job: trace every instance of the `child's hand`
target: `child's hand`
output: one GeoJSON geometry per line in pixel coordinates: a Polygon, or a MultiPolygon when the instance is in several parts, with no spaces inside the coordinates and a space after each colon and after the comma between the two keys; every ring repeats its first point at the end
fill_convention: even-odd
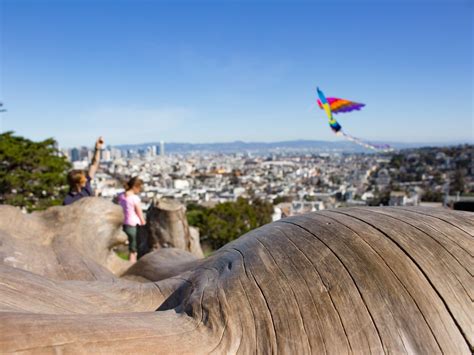
{"type": "Polygon", "coordinates": [[[96,149],[103,149],[104,145],[104,141],[102,136],[100,136],[97,140],[95,146],[96,149]]]}

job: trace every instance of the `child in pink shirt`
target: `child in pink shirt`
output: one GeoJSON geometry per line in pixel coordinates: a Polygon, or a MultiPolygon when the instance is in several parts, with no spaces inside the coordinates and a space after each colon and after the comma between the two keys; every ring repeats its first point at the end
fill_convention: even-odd
{"type": "Polygon", "coordinates": [[[141,207],[140,199],[138,196],[142,189],[143,181],[137,177],[132,177],[126,185],[125,184],[126,191],[118,196],[118,203],[122,206],[124,213],[124,222],[123,231],[127,234],[129,242],[129,249],[130,253],[129,260],[136,263],[137,257],[137,225],[144,225],[145,223],[141,207]]]}

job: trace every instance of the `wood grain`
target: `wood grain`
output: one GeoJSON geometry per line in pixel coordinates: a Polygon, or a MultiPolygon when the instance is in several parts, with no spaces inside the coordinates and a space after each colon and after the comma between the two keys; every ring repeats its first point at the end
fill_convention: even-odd
{"type": "MultiPolygon", "coordinates": [[[[84,263],[81,258],[84,252],[70,254],[74,261],[58,259],[46,269],[35,263],[28,271],[28,259],[18,267],[0,263],[0,352],[42,353],[47,352],[97,353],[216,354],[350,354],[414,353],[425,354],[470,354],[473,350],[473,294],[474,214],[441,209],[368,207],[331,210],[287,218],[262,227],[225,246],[206,259],[198,260],[180,252],[163,250],[142,259],[122,278],[108,271],[105,251],[97,252],[84,263]],[[77,272],[61,264],[79,265],[77,272]]],[[[14,253],[16,246],[28,246],[32,238],[25,229],[16,234],[0,223],[0,253],[4,260],[14,253]]],[[[30,228],[40,225],[46,240],[61,240],[38,215],[34,222],[26,221],[30,228]]],[[[104,238],[115,233],[109,221],[95,220],[99,233],[88,238],[104,238]]],[[[48,217],[56,230],[67,231],[68,212],[60,209],[61,220],[48,217]]],[[[44,243],[42,251],[66,258],[69,252],[44,243]]],[[[80,237],[72,232],[64,240],[80,237]]],[[[28,254],[34,257],[34,250],[30,248],[28,254]]],[[[83,248],[80,242],[69,242],[83,248]]]]}

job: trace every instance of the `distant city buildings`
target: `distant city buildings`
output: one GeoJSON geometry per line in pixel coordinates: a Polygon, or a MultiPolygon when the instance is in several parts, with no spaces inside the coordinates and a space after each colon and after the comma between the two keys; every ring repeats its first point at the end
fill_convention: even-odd
{"type": "MultiPolygon", "coordinates": [[[[141,198],[145,209],[154,197],[174,198],[184,204],[193,203],[209,206],[228,201],[236,201],[239,197],[265,200],[273,203],[275,207],[274,219],[314,211],[347,206],[370,205],[410,206],[422,203],[449,203],[454,199],[443,197],[464,191],[474,191],[474,180],[472,175],[473,149],[469,147],[421,152],[417,150],[391,154],[383,154],[299,153],[284,150],[265,154],[251,153],[208,153],[204,152],[166,155],[164,141],[157,145],[152,145],[138,149],[119,149],[111,146],[101,152],[101,172],[93,182],[98,195],[111,199],[123,189],[122,182],[132,176],[140,176],[145,184],[141,198]]],[[[81,146],[64,152],[73,163],[75,168],[86,168],[92,156],[92,150],[81,146]]]]}

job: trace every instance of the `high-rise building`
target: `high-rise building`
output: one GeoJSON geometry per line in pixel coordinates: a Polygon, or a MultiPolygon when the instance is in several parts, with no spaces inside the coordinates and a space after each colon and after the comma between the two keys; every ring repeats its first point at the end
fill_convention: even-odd
{"type": "Polygon", "coordinates": [[[89,160],[89,153],[90,153],[88,148],[86,147],[81,147],[79,153],[79,160],[89,160]]]}
{"type": "Polygon", "coordinates": [[[108,149],[104,150],[102,150],[101,153],[101,160],[106,161],[111,161],[111,151],[108,149]]]}
{"type": "Polygon", "coordinates": [[[165,145],[164,141],[161,141],[160,144],[160,156],[164,156],[165,154],[165,145]]]}
{"type": "Polygon", "coordinates": [[[154,156],[153,147],[154,146],[147,146],[144,154],[145,157],[152,157],[154,156]]]}
{"type": "Polygon", "coordinates": [[[71,151],[71,162],[79,161],[80,159],[80,154],[79,149],[75,148],[72,148],[71,151]]]}

